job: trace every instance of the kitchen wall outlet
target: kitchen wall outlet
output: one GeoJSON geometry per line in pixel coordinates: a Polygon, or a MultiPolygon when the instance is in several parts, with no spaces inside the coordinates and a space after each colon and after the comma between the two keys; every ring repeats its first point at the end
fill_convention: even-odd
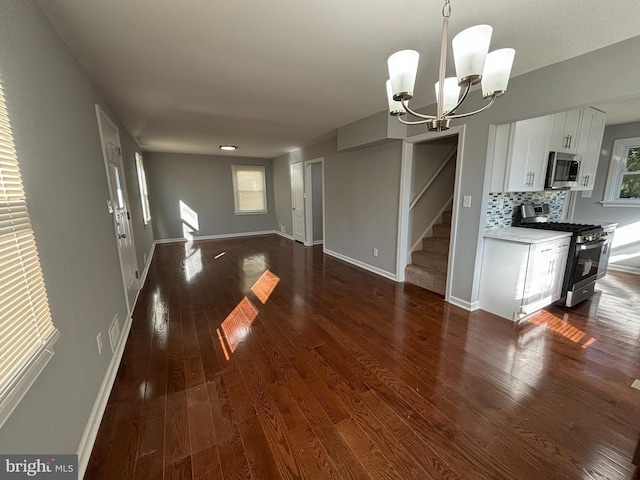
{"type": "Polygon", "coordinates": [[[378,250],[377,248],[373,248],[373,252],[372,253],[374,257],[378,257],[378,250]]]}
{"type": "Polygon", "coordinates": [[[470,196],[464,196],[463,199],[463,207],[466,208],[470,208],[471,206],[471,201],[472,197],[470,196]]]}
{"type": "Polygon", "coordinates": [[[584,198],[591,198],[592,194],[592,191],[588,190],[586,190],[581,192],[581,197],[584,198]]]}
{"type": "Polygon", "coordinates": [[[281,224],[280,227],[280,231],[283,233],[285,233],[285,226],[281,224]]]}
{"type": "Polygon", "coordinates": [[[102,353],[103,346],[101,332],[99,332],[96,338],[98,349],[99,354],[101,355],[102,353]]]}

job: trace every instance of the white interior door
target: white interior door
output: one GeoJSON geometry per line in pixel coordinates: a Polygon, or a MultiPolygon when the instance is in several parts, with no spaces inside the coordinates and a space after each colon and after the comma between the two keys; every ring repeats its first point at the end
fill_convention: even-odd
{"type": "Polygon", "coordinates": [[[110,196],[108,203],[110,211],[113,215],[114,227],[124,288],[128,309],[130,315],[139,286],[134,240],[131,227],[130,212],[123,166],[121,148],[118,130],[114,124],[96,104],[98,122],[110,196]]]}
{"type": "Polygon", "coordinates": [[[304,166],[303,162],[291,164],[291,180],[292,200],[293,232],[294,240],[304,243],[305,239],[304,183],[304,166]]]}

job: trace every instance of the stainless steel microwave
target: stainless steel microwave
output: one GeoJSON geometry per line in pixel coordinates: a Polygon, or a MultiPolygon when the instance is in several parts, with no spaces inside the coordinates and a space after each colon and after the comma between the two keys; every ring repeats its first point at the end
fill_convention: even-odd
{"type": "Polygon", "coordinates": [[[545,183],[545,189],[567,189],[578,186],[578,181],[581,159],[581,155],[570,154],[562,152],[555,152],[551,151],[549,155],[545,183]]]}

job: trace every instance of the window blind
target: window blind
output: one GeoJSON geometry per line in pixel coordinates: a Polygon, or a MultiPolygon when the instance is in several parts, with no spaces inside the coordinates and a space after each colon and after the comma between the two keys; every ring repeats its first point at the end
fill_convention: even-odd
{"type": "Polygon", "coordinates": [[[150,221],[151,217],[148,196],[148,192],[147,188],[146,175],[144,168],[142,155],[137,152],[136,151],[135,155],[137,175],[138,177],[138,182],[141,199],[142,212],[144,225],[147,225],[150,221]]]}
{"type": "Polygon", "coordinates": [[[0,425],[4,422],[53,353],[52,346],[60,334],[52,323],[44,281],[27,207],[2,88],[0,84],[0,425]]]}
{"type": "Polygon", "coordinates": [[[235,200],[235,210],[236,214],[247,213],[267,213],[265,167],[263,166],[233,165],[232,168],[234,184],[235,200]]]}

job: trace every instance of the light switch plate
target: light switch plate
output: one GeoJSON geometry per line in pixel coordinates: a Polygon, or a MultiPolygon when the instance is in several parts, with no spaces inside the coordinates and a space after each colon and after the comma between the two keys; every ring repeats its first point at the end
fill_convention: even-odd
{"type": "Polygon", "coordinates": [[[470,208],[471,206],[471,201],[472,197],[470,196],[464,196],[463,199],[463,207],[466,208],[470,208]]]}

